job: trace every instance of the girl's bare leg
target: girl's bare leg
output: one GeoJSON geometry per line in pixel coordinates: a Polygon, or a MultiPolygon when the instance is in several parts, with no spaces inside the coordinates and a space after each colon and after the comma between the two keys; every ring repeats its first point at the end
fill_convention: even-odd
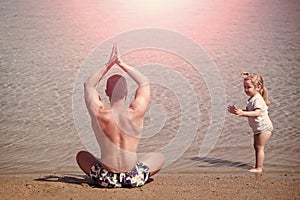
{"type": "Polygon", "coordinates": [[[262,172],[263,166],[264,161],[265,157],[264,149],[266,144],[270,137],[272,133],[269,131],[259,134],[254,134],[254,146],[256,159],[256,163],[255,168],[254,168],[248,171],[252,172],[262,172]]]}

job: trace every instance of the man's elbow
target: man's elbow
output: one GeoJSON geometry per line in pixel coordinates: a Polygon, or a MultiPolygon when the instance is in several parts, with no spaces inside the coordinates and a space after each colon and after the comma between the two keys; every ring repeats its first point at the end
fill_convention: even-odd
{"type": "Polygon", "coordinates": [[[90,85],[87,79],[84,83],[84,87],[85,89],[89,87],[90,85]]]}
{"type": "Polygon", "coordinates": [[[149,78],[145,76],[143,80],[143,85],[149,85],[150,87],[150,79],[149,78]]]}
{"type": "Polygon", "coordinates": [[[85,93],[91,90],[90,84],[86,81],[85,81],[83,85],[84,87],[84,93],[85,93]]]}

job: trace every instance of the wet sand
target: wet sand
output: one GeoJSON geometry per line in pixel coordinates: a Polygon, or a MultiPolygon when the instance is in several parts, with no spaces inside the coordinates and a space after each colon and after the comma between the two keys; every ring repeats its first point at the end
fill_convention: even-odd
{"type": "Polygon", "coordinates": [[[155,176],[143,187],[130,189],[125,188],[117,189],[95,188],[91,187],[89,179],[85,176],[81,175],[63,175],[59,174],[45,175],[11,175],[0,178],[0,187],[1,199],[37,199],[41,200],[50,199],[87,199],[91,200],[98,199],[211,199],[209,200],[218,199],[273,199],[271,200],[279,199],[281,200],[286,199],[290,200],[295,199],[300,199],[300,193],[299,186],[300,182],[299,175],[295,174],[266,174],[256,175],[248,173],[244,174],[221,174],[215,173],[205,174],[166,174],[162,173],[155,176]]]}

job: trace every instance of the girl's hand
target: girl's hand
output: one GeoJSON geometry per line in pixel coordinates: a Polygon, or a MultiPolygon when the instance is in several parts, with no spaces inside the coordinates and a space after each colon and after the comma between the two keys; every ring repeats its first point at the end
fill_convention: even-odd
{"type": "Polygon", "coordinates": [[[233,105],[229,105],[227,108],[230,113],[240,116],[243,116],[243,110],[242,110],[238,108],[233,105]]]}
{"type": "Polygon", "coordinates": [[[233,105],[229,105],[227,108],[228,111],[233,114],[237,114],[235,113],[236,111],[236,107],[233,105]]]}

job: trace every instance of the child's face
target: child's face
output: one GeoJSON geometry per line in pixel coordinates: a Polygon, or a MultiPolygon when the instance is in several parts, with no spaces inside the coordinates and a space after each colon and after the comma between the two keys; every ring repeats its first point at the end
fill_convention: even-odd
{"type": "Polygon", "coordinates": [[[256,87],[252,84],[251,80],[244,80],[244,90],[247,95],[251,97],[255,95],[259,90],[260,89],[256,87]]]}

